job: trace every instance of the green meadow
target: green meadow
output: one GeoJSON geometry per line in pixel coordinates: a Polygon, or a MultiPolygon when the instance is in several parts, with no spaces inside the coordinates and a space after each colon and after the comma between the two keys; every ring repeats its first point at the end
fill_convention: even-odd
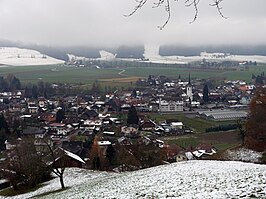
{"type": "Polygon", "coordinates": [[[4,76],[7,74],[11,73],[20,79],[22,83],[30,82],[35,83],[41,80],[46,82],[57,83],[75,83],[90,84],[96,81],[102,82],[102,84],[106,85],[126,85],[134,83],[137,79],[141,78],[145,78],[149,75],[164,75],[170,77],[177,78],[179,75],[183,78],[187,78],[190,71],[190,73],[192,78],[206,78],[222,79],[235,80],[240,79],[251,83],[251,78],[252,74],[256,75],[260,74],[264,71],[266,71],[266,65],[261,64],[256,66],[249,66],[247,70],[233,70],[235,71],[208,69],[189,68],[174,66],[170,66],[164,67],[163,65],[159,66],[145,67],[126,67],[101,69],[93,68],[81,68],[70,66],[59,65],[39,66],[34,66],[0,67],[0,75],[4,76]]]}

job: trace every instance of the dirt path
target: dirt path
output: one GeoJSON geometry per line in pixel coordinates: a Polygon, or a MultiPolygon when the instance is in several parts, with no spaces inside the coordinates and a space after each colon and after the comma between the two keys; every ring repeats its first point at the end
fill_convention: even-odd
{"type": "Polygon", "coordinates": [[[119,72],[118,75],[123,76],[128,76],[124,74],[123,73],[127,70],[123,70],[119,72]]]}

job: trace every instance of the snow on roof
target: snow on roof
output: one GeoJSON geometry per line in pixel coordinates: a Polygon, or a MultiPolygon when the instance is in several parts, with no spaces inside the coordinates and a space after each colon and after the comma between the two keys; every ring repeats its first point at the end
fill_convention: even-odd
{"type": "Polygon", "coordinates": [[[206,150],[205,150],[199,149],[201,150],[193,151],[192,153],[193,155],[199,158],[200,157],[203,155],[212,155],[216,153],[217,152],[213,149],[212,148],[211,152],[206,152],[206,150]]]}
{"type": "Polygon", "coordinates": [[[174,126],[183,126],[183,123],[181,122],[171,122],[171,125],[174,126]]]}
{"type": "Polygon", "coordinates": [[[110,119],[113,123],[115,120],[120,120],[118,118],[112,117],[108,119],[110,119]]]}
{"type": "Polygon", "coordinates": [[[99,113],[99,118],[103,118],[110,117],[110,114],[105,114],[99,113]]]}
{"type": "Polygon", "coordinates": [[[111,145],[111,142],[109,141],[98,141],[98,145],[100,146],[111,145]]]}
{"type": "Polygon", "coordinates": [[[33,116],[31,115],[24,115],[20,116],[20,118],[31,118],[33,116]]]}
{"type": "Polygon", "coordinates": [[[103,134],[114,135],[116,133],[114,132],[108,131],[104,131],[103,134]]]}
{"type": "Polygon", "coordinates": [[[6,179],[0,179],[0,184],[2,184],[8,182],[8,180],[6,179]]]}
{"type": "Polygon", "coordinates": [[[164,144],[164,141],[157,139],[156,138],[156,142],[164,144]]]}
{"type": "Polygon", "coordinates": [[[200,157],[205,153],[201,151],[193,151],[192,154],[197,157],[199,158],[200,157]]]}
{"type": "Polygon", "coordinates": [[[85,161],[83,160],[77,155],[73,153],[63,149],[64,153],[68,156],[84,164],[85,164],[85,161]]]}

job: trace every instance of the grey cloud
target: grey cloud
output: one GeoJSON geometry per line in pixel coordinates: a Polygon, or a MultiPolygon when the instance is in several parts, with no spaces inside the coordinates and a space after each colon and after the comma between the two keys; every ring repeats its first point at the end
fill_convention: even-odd
{"type": "Polygon", "coordinates": [[[123,15],[129,13],[134,8],[135,0],[25,0],[1,0],[0,5],[0,38],[12,40],[42,44],[47,45],[58,45],[63,46],[76,45],[99,46],[114,46],[126,44],[131,45],[136,45],[144,43],[161,44],[180,44],[191,45],[214,44],[266,44],[266,11],[266,0],[224,0],[223,5],[223,13],[230,18],[224,19],[220,17],[216,10],[208,5],[212,0],[202,0],[200,7],[198,20],[192,24],[188,23],[193,19],[194,11],[192,8],[185,8],[181,1],[178,3],[172,2],[172,16],[171,20],[165,29],[161,32],[156,25],[162,25],[167,16],[163,7],[158,9],[152,9],[152,1],[134,15],[130,17],[124,17],[123,15]]]}

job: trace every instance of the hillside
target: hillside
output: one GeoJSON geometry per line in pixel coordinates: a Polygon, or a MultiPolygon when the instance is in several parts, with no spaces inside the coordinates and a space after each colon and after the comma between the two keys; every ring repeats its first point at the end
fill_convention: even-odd
{"type": "Polygon", "coordinates": [[[261,165],[249,163],[218,161],[189,161],[187,162],[175,163],[132,172],[120,173],[113,173],[89,171],[81,169],[66,169],[65,184],[70,188],[63,191],[55,191],[60,189],[59,179],[55,178],[36,191],[11,198],[23,199],[32,197],[41,198],[96,198],[119,198],[123,199],[130,198],[193,198],[201,199],[214,198],[266,198],[266,165],[261,165]],[[47,195],[43,193],[51,192],[47,195]]]}
{"type": "Polygon", "coordinates": [[[14,66],[37,65],[50,65],[64,63],[64,61],[42,54],[40,52],[33,50],[25,49],[10,47],[0,47],[0,65],[14,66]]]}

